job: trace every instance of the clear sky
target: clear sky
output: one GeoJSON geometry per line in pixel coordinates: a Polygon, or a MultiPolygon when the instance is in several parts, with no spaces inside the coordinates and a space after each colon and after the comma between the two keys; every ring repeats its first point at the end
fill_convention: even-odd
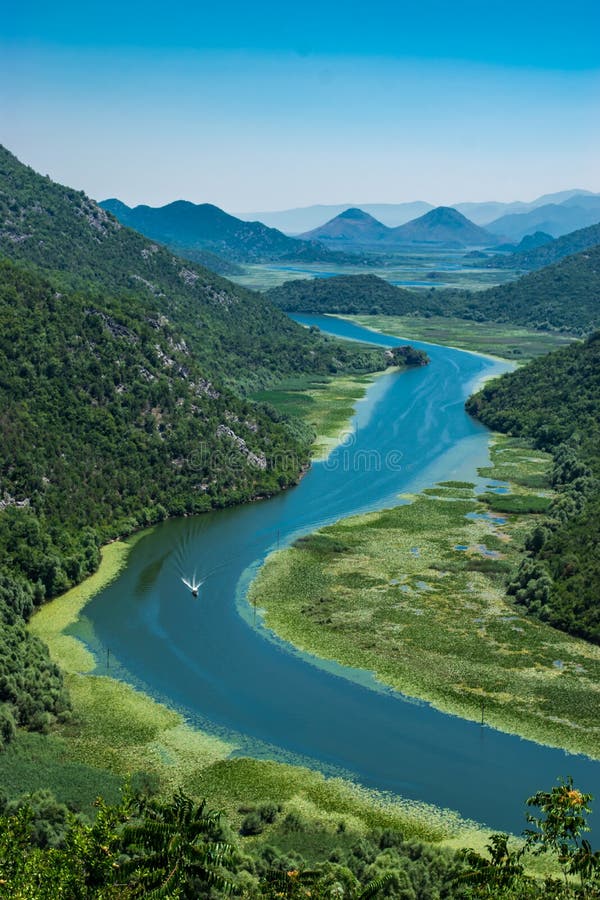
{"type": "Polygon", "coordinates": [[[0,142],[38,170],[101,199],[116,196],[128,203],[162,204],[178,198],[214,203],[230,211],[270,210],[317,203],[488,200],[530,199],[543,193],[576,187],[600,191],[600,8],[599,0],[475,2],[420,0],[388,2],[251,2],[114,2],[31,2],[5,8],[0,25],[0,142]]]}

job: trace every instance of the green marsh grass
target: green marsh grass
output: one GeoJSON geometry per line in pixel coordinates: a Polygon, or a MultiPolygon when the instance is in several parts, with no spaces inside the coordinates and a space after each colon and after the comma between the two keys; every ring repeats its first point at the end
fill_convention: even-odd
{"type": "MultiPolygon", "coordinates": [[[[384,681],[468,716],[477,711],[480,694],[489,699],[489,719],[502,710],[507,684],[494,682],[488,663],[490,639],[500,657],[513,640],[501,592],[491,576],[469,571],[468,560],[485,560],[475,552],[460,554],[446,546],[443,539],[504,549],[518,532],[517,519],[495,537],[481,520],[465,520],[465,513],[482,509],[467,483],[446,483],[439,486],[442,496],[418,496],[411,505],[349,520],[297,542],[296,548],[274,555],[253,587],[282,634],[310,651],[375,670],[384,681]],[[472,652],[465,672],[453,656],[453,645],[459,637],[472,652]],[[264,592],[277,594],[291,576],[294,589],[279,608],[264,592]],[[418,660],[433,626],[437,652],[427,651],[421,666],[410,663],[412,652],[418,660]],[[460,585],[466,590],[468,612],[457,615],[453,605],[460,585]],[[437,621],[447,627],[451,618],[455,631],[442,646],[437,621]],[[467,626],[480,608],[485,619],[473,637],[467,626]],[[399,646],[403,649],[402,665],[389,653],[399,646]],[[444,678],[454,687],[447,694],[440,689],[439,680],[444,678]]],[[[73,719],[46,736],[21,734],[0,763],[11,796],[48,784],[59,798],[86,809],[97,793],[114,799],[125,778],[144,772],[156,778],[161,793],[170,794],[179,786],[225,810],[235,828],[242,823],[241,807],[274,801],[283,805],[282,817],[292,812],[310,825],[307,832],[320,836],[311,853],[330,836],[334,841],[341,821],[348,835],[361,835],[375,828],[399,828],[406,838],[482,849],[488,832],[460,819],[453,813],[379,793],[298,766],[234,756],[235,745],[189,726],[180,715],[126,684],[94,673],[94,657],[75,639],[63,633],[95,593],[115,577],[126,562],[130,544],[115,542],[104,549],[101,567],[93,578],[42,608],[32,621],[31,629],[49,644],[53,658],[64,668],[73,706],[73,719]]],[[[545,683],[549,659],[560,658],[566,667],[553,673],[557,710],[562,709],[564,674],[583,687],[581,643],[558,635],[563,644],[549,642],[548,630],[527,621],[523,653],[537,654],[523,664],[507,657],[506,672],[517,671],[508,684],[517,696],[524,678],[544,684],[544,698],[555,699],[545,683]]],[[[584,663],[591,680],[599,663],[591,651],[584,663]]],[[[512,447],[513,457],[530,451],[512,447]]],[[[497,446],[497,454],[512,448],[497,446]]]]}
{"type": "MultiPolygon", "coordinates": [[[[334,831],[342,818],[349,834],[363,834],[374,828],[398,828],[408,837],[439,842],[455,840],[464,833],[466,843],[479,833],[476,826],[461,820],[453,813],[367,790],[338,778],[327,778],[317,772],[297,766],[242,757],[230,758],[236,746],[186,724],[181,715],[124,683],[111,678],[94,674],[94,658],[78,641],[61,632],[78,617],[86,603],[118,574],[125,562],[132,542],[107,545],[98,573],[79,586],[43,607],[32,620],[32,630],[49,643],[52,656],[63,668],[73,707],[72,719],[47,736],[22,734],[0,760],[0,776],[5,775],[6,790],[13,796],[48,785],[59,799],[73,803],[78,808],[88,808],[98,794],[114,800],[125,779],[144,772],[156,778],[161,793],[168,795],[180,787],[199,797],[209,797],[211,804],[223,808],[236,828],[241,824],[240,806],[275,801],[283,805],[284,815],[293,811],[312,823],[313,828],[334,831]]],[[[307,540],[308,547],[321,543],[318,537],[307,540]]],[[[342,552],[346,547],[338,542],[331,552],[342,552]]]]}
{"type": "Polygon", "coordinates": [[[553,333],[539,332],[516,326],[505,324],[474,322],[456,318],[435,316],[430,317],[369,315],[353,315],[344,317],[362,326],[407,339],[420,340],[457,347],[461,349],[522,361],[547,353],[572,341],[571,337],[553,333]]]}
{"type": "Polygon", "coordinates": [[[442,486],[415,499],[408,505],[347,519],[322,530],[296,547],[271,555],[251,588],[250,600],[265,610],[265,623],[279,635],[307,652],[374,672],[381,682],[463,717],[479,720],[483,709],[485,720],[498,728],[576,752],[600,757],[600,728],[594,712],[600,700],[600,649],[528,618],[505,595],[506,580],[521,560],[524,535],[534,526],[536,516],[521,511],[535,506],[533,483],[541,485],[545,502],[550,492],[547,476],[551,458],[512,439],[496,438],[491,449],[493,465],[484,471],[485,477],[506,480],[509,472],[516,474],[509,494],[491,495],[492,499],[511,498],[518,513],[486,513],[485,501],[461,487],[442,486]]]}
{"type": "Polygon", "coordinates": [[[349,422],[353,415],[356,402],[364,397],[367,389],[377,375],[345,375],[328,378],[324,377],[303,376],[283,382],[271,389],[262,391],[253,395],[253,399],[270,403],[283,413],[302,418],[313,428],[315,435],[313,450],[313,458],[324,458],[339,442],[347,430],[349,422]]]}

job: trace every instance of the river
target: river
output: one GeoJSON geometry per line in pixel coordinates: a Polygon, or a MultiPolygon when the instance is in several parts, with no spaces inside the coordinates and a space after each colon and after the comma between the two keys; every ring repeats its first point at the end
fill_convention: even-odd
{"type": "MultiPolygon", "coordinates": [[[[188,519],[171,520],[155,528],[134,547],[122,574],[90,602],[81,621],[71,629],[96,653],[99,674],[105,673],[106,647],[119,667],[112,672],[184,713],[188,720],[234,741],[243,754],[311,765],[329,774],[343,774],[364,785],[447,808],[497,829],[520,832],[524,825],[524,799],[539,789],[549,789],[559,775],[572,774],[580,788],[600,796],[600,763],[531,742],[438,711],[378,685],[370,674],[307,657],[267,633],[244,599],[247,585],[268,553],[316,527],[355,513],[399,503],[399,495],[448,479],[476,479],[476,469],[488,461],[488,431],[464,413],[464,400],[481,379],[510,369],[510,364],[460,350],[410,341],[430,353],[430,366],[379,376],[358,406],[346,438],[327,460],[315,463],[297,487],[264,501],[188,519]],[[207,577],[195,601],[179,578],[194,571],[207,577]]],[[[392,347],[403,342],[334,318],[295,316],[305,324],[314,324],[337,335],[392,347]]]]}

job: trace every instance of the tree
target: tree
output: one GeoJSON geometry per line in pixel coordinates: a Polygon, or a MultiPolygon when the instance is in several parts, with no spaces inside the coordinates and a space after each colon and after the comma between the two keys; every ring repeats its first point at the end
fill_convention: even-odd
{"type": "Polygon", "coordinates": [[[580,876],[583,887],[586,880],[600,876],[600,859],[598,853],[594,854],[588,841],[583,838],[583,833],[589,830],[586,816],[591,813],[590,805],[592,794],[585,794],[574,788],[570,775],[566,780],[560,779],[559,784],[548,791],[540,791],[527,800],[527,806],[540,809],[539,815],[527,814],[527,821],[535,827],[526,830],[527,844],[536,854],[551,853],[555,856],[561,868],[566,885],[570,874],[580,876]]]}
{"type": "Polygon", "coordinates": [[[180,790],[171,801],[150,800],[139,802],[140,822],[125,827],[122,840],[124,850],[133,857],[120,867],[120,881],[128,877],[133,885],[133,896],[151,899],[178,896],[196,898],[210,886],[226,891],[232,883],[226,868],[231,861],[233,848],[224,838],[220,813],[207,809],[205,800],[198,804],[180,790]]]}

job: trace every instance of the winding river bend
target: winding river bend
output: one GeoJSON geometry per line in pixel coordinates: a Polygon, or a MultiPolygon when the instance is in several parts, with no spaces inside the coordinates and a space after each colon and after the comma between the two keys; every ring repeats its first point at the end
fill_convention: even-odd
{"type": "MultiPolygon", "coordinates": [[[[105,648],[118,663],[118,675],[179,710],[191,721],[233,740],[244,754],[305,763],[328,773],[344,774],[365,785],[454,810],[494,828],[520,832],[524,825],[523,800],[537,789],[550,787],[559,774],[572,774],[580,786],[600,797],[600,763],[581,756],[574,756],[439,712],[379,686],[370,675],[307,657],[269,635],[244,601],[245,589],[267,553],[318,526],[355,513],[399,503],[398,495],[445,479],[476,478],[476,468],[487,461],[487,431],[464,413],[463,402],[480,378],[504,372],[509,365],[463,351],[411,342],[426,349],[432,360],[427,368],[380,376],[359,403],[348,438],[323,462],[316,463],[297,487],[269,500],[190,519],[166,521],[135,545],[123,574],[92,600],[74,631],[97,653],[99,674],[105,673],[105,648]],[[198,601],[193,601],[179,578],[194,571],[207,576],[198,601]]],[[[390,346],[403,342],[329,317],[297,316],[299,320],[340,336],[390,346]]]]}

